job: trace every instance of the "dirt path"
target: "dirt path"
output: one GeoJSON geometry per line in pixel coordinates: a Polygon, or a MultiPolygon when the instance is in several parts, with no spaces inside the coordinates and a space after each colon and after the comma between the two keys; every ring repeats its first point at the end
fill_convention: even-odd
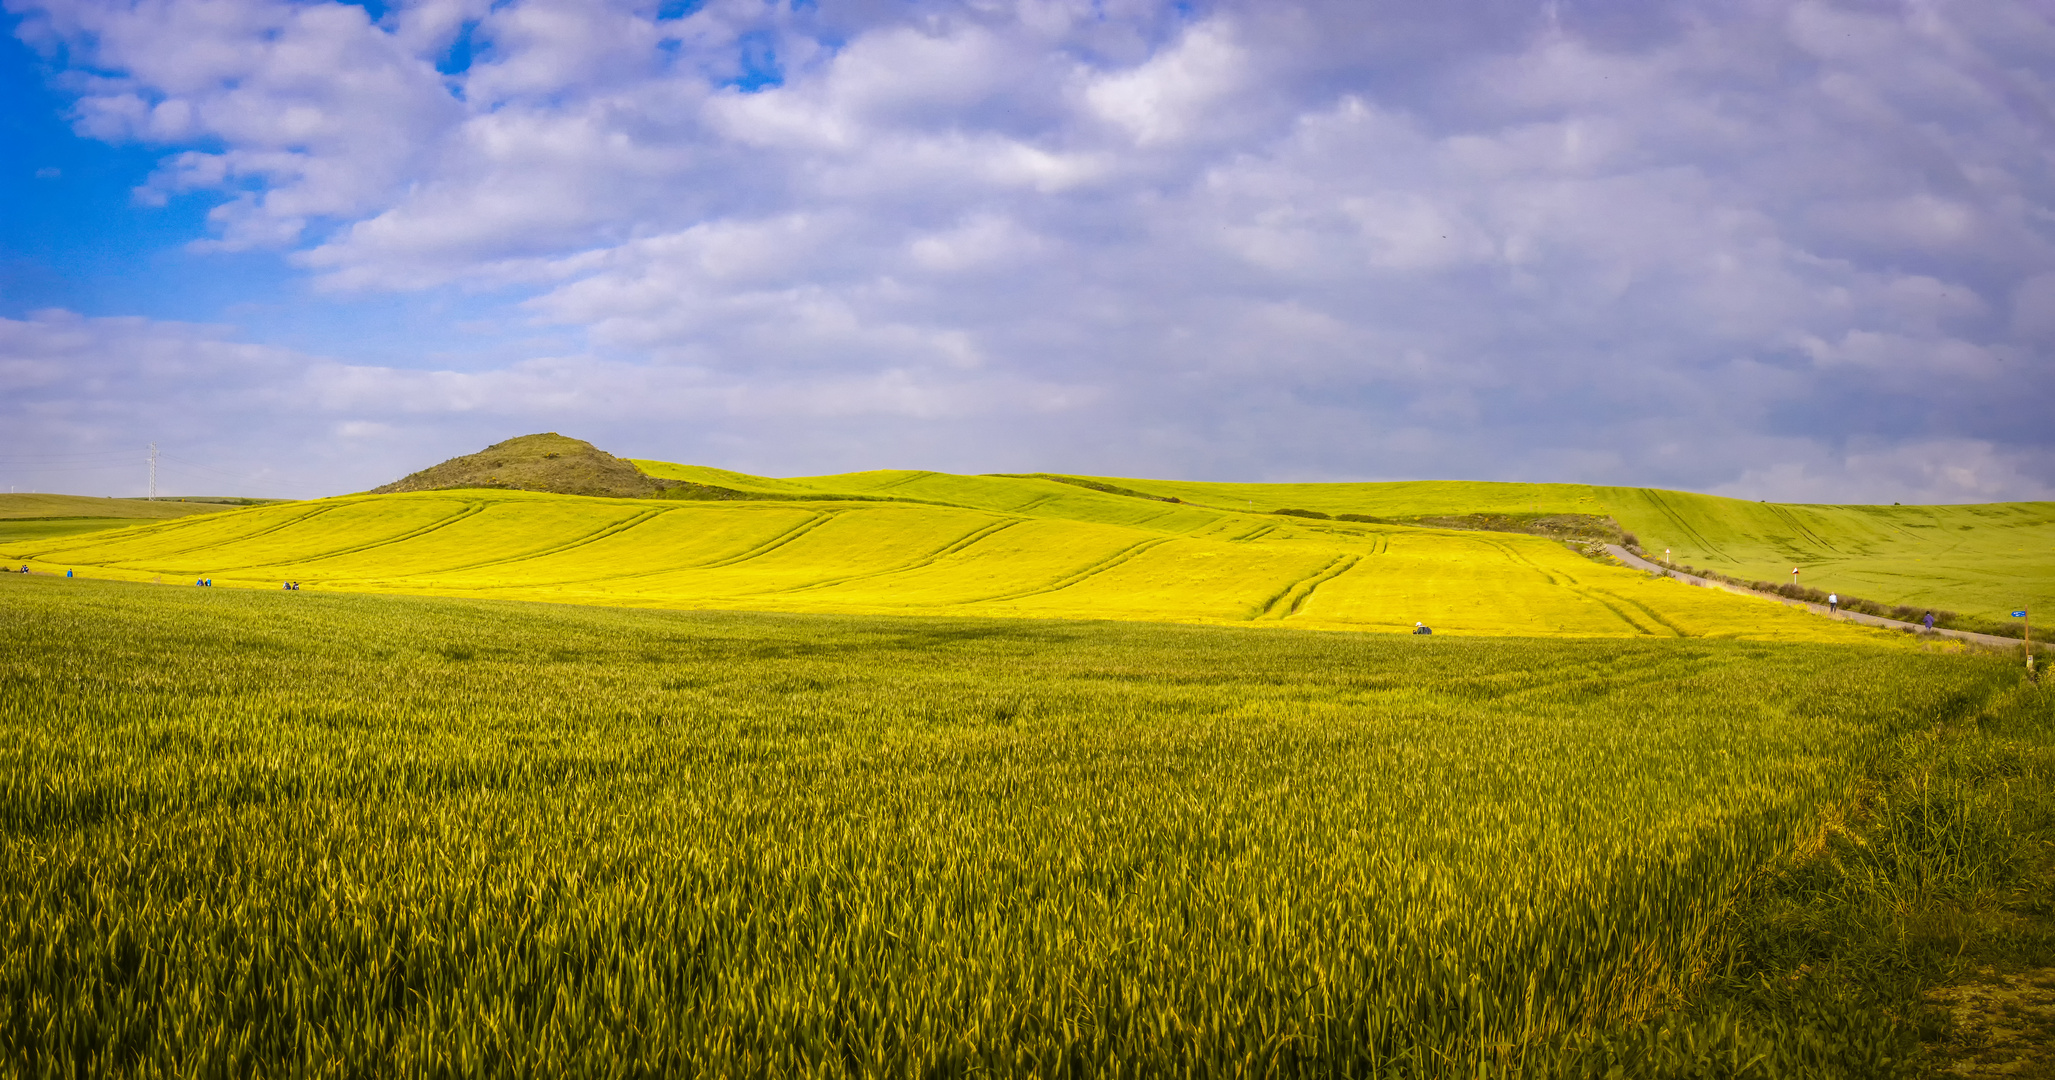
{"type": "MultiPolygon", "coordinates": [[[[1619,545],[1607,544],[1605,550],[1631,568],[1670,576],[1693,584],[1773,601],[1790,606],[1802,607],[1822,616],[1893,630],[1924,631],[1920,624],[1884,618],[1850,611],[1830,612],[1826,605],[1809,603],[1668,569],[1631,553],[1619,545]]],[[[2022,644],[2018,639],[1936,627],[1932,633],[1981,644],[2008,648],[2022,644]]]]}

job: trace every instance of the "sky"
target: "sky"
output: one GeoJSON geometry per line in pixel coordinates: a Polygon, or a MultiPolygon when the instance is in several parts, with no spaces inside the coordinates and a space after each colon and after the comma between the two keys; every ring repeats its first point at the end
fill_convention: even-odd
{"type": "Polygon", "coordinates": [[[614,452],[782,476],[897,467],[1255,481],[1466,479],[1648,485],[1786,502],[1962,502],[2055,498],[2055,1],[1357,0],[418,0],[0,0],[0,481],[13,489],[139,496],[154,442],[165,493],[307,497],[361,490],[516,434],[558,430],[614,452]]]}

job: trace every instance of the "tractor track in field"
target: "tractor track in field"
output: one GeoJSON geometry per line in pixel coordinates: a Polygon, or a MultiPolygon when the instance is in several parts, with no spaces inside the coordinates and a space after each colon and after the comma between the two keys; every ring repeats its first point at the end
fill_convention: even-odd
{"type": "Polygon", "coordinates": [[[1639,601],[1570,579],[1565,581],[1507,543],[1489,538],[1486,543],[1502,552],[1508,559],[1532,570],[1554,587],[1562,588],[1604,606],[1640,633],[1652,636],[1666,636],[1642,625],[1642,623],[1613,602],[1625,605],[1637,610],[1648,619],[1678,638],[1688,638],[1694,636],[1649,606],[1639,601]]]}
{"type": "Polygon", "coordinates": [[[952,606],[971,604],[1004,602],[1064,590],[1106,571],[1123,564],[1156,547],[1171,542],[1175,537],[1159,537],[1135,543],[1048,585],[981,598],[961,601],[952,606]]]}
{"type": "Polygon", "coordinates": [[[1519,554],[1504,548],[1508,556],[1540,573],[1550,584],[1597,603],[1606,608],[1641,634],[1659,637],[1666,635],[1649,629],[1620,606],[1625,605],[1637,610],[1657,625],[1670,632],[1671,637],[1688,638],[1694,636],[1675,624],[1647,605],[1633,599],[1575,581],[1561,581],[1553,574],[1519,554]]]}
{"type": "Polygon", "coordinates": [[[1645,626],[1615,602],[1621,599],[1610,594],[1577,587],[1573,592],[1601,605],[1640,634],[1655,637],[1665,636],[1645,626]]]}
{"type": "Polygon", "coordinates": [[[458,512],[402,534],[371,542],[329,551],[288,561],[276,561],[224,566],[217,569],[231,571],[246,571],[291,566],[303,566],[320,561],[358,553],[409,541],[437,531],[483,513],[491,504],[481,502],[467,504],[458,512]]]}
{"type": "MultiPolygon", "coordinates": [[[[136,524],[80,533],[65,534],[47,539],[54,541],[85,539],[103,541],[108,533],[119,532],[131,533],[123,538],[124,542],[160,536],[166,532],[202,522],[218,522],[231,516],[234,512],[218,514],[200,514],[168,519],[135,519],[136,524]]],[[[44,548],[15,548],[22,558],[43,559],[50,553],[77,550],[57,546],[44,548]]],[[[16,518],[7,521],[27,521],[51,519],[16,518]]]]}
{"type": "Polygon", "coordinates": [[[548,557],[589,545],[634,528],[655,518],[676,511],[677,506],[642,511],[558,545],[522,554],[437,569],[433,574],[447,574],[521,562],[548,557]]]}
{"type": "Polygon", "coordinates": [[[820,511],[812,518],[752,548],[734,556],[709,562],[693,564],[672,568],[673,570],[694,569],[716,569],[734,565],[760,557],[789,544],[834,519],[843,511],[820,511]]]}
{"type": "Polygon", "coordinates": [[[1303,606],[1320,586],[1348,571],[1360,562],[1362,556],[1354,554],[1343,554],[1337,556],[1309,575],[1293,581],[1267,601],[1259,613],[1251,617],[1252,621],[1288,619],[1299,612],[1303,606]]]}
{"type": "Polygon", "coordinates": [[[1527,567],[1539,575],[1551,585],[1560,587],[1564,584],[1553,573],[1527,557],[1505,542],[1490,538],[1484,538],[1484,542],[1498,550],[1511,561],[1527,567]]]}
{"type": "Polygon", "coordinates": [[[1640,611],[1651,620],[1681,639],[1695,636],[1673,622],[1649,605],[1635,599],[1593,588],[1593,591],[1600,592],[1640,611]]]}
{"type": "MultiPolygon", "coordinates": [[[[270,534],[314,518],[338,508],[334,505],[313,509],[292,517],[286,521],[225,542],[240,543],[270,534]]],[[[221,541],[211,541],[148,556],[152,559],[175,557],[222,543],[221,541]]],[[[205,518],[193,518],[167,524],[184,525],[188,523],[199,524],[205,518]]],[[[62,551],[62,547],[47,550],[62,551]]]]}
{"type": "Polygon", "coordinates": [[[759,556],[795,539],[844,511],[843,510],[813,511],[811,516],[795,525],[736,554],[720,557],[711,562],[683,564],[627,573],[609,573],[515,584],[465,586],[479,591],[524,590],[591,584],[597,582],[624,582],[650,578],[690,570],[719,568],[759,556]]]}
{"type": "Polygon", "coordinates": [[[1787,523],[1797,535],[1811,542],[1820,548],[1838,555],[1844,554],[1816,532],[1806,526],[1789,508],[1779,505],[1772,505],[1771,511],[1787,523]]]}
{"type": "Polygon", "coordinates": [[[1653,490],[1646,492],[1645,498],[1684,534],[1693,539],[1707,552],[1722,559],[1732,561],[1723,551],[1697,530],[1658,493],[1653,490]]]}
{"type": "Polygon", "coordinates": [[[975,545],[992,536],[1023,523],[1027,518],[1002,521],[979,528],[952,541],[924,557],[888,568],[846,575],[841,577],[751,595],[777,595],[804,592],[833,587],[851,582],[893,575],[929,566],[950,555],[955,554],[975,545]]]}

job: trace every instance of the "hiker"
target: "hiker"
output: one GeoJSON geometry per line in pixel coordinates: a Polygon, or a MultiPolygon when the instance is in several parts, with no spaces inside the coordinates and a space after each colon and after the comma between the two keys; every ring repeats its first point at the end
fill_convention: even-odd
{"type": "Polygon", "coordinates": [[[1431,628],[1426,627],[1424,623],[1416,622],[1416,629],[1411,632],[1415,635],[1432,635],[1431,628]]]}
{"type": "Polygon", "coordinates": [[[68,569],[65,576],[68,578],[72,578],[74,575],[73,571],[68,569]]]}
{"type": "Polygon", "coordinates": [[[1925,613],[1922,621],[1927,631],[1932,631],[1934,627],[1936,619],[1933,612],[1930,610],[1925,613]]]}
{"type": "Polygon", "coordinates": [[[1827,599],[1830,611],[1830,614],[1838,611],[1838,595],[1835,593],[1830,593],[1827,599]]]}
{"type": "Polygon", "coordinates": [[[19,572],[23,574],[30,574],[30,568],[27,564],[23,564],[21,567],[19,572]]]}

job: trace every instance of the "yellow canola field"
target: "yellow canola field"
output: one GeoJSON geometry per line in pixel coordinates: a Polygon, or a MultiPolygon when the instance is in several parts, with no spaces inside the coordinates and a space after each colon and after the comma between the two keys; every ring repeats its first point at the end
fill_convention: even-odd
{"type": "MultiPolygon", "coordinates": [[[[671,502],[476,490],[347,497],[241,510],[76,537],[0,544],[0,557],[48,572],[188,584],[203,576],[224,587],[274,588],[289,578],[310,589],[490,597],[603,605],[838,613],[943,614],[1129,619],[1402,632],[1423,620],[1440,633],[1540,636],[1672,636],[1825,641],[1896,641],[1902,637],[1597,563],[1555,542],[1536,537],[1282,518],[1109,495],[1046,481],[951,477],[956,497],[975,496],[984,506],[835,499],[671,502]]],[[[920,491],[919,474],[897,488],[920,491]]]]}

